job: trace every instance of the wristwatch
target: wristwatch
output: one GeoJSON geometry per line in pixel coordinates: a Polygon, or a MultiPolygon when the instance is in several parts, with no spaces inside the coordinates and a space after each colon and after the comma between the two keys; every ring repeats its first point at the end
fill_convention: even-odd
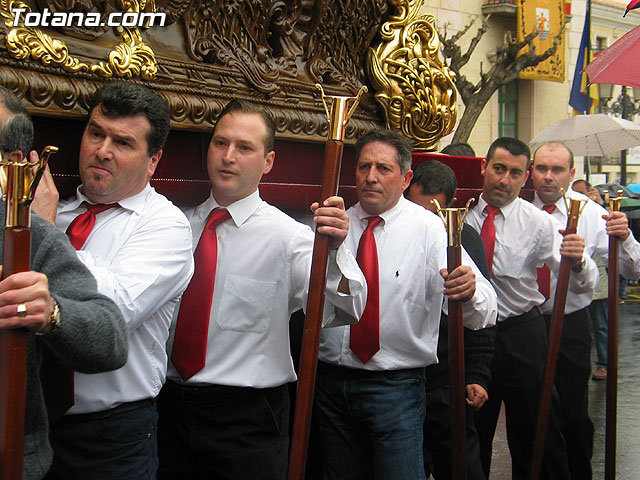
{"type": "Polygon", "coordinates": [[[572,267],[572,271],[576,273],[580,273],[584,268],[586,263],[584,257],[581,260],[579,265],[575,266],[572,267]]]}
{"type": "Polygon", "coordinates": [[[50,297],[52,301],[53,305],[53,309],[50,318],[50,330],[47,332],[36,332],[36,335],[48,335],[56,331],[60,326],[60,309],[58,304],[54,297],[50,297]]]}

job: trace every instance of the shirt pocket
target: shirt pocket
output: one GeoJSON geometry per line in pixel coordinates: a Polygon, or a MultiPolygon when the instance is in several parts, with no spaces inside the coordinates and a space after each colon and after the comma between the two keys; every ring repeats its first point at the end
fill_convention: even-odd
{"type": "Polygon", "coordinates": [[[506,245],[504,252],[496,261],[496,257],[494,255],[494,262],[493,269],[499,271],[505,275],[514,278],[521,278],[526,270],[527,261],[526,248],[521,245],[517,246],[513,245],[513,246],[506,245]]]}
{"type": "Polygon", "coordinates": [[[262,333],[268,330],[274,303],[277,286],[277,282],[265,282],[240,277],[229,274],[226,278],[223,290],[217,322],[221,329],[242,332],[262,333]]]}

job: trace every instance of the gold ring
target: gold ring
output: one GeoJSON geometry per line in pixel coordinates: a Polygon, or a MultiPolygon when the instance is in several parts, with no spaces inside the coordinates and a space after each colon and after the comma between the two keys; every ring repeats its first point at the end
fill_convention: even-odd
{"type": "Polygon", "coordinates": [[[25,304],[24,303],[20,303],[17,307],[17,315],[19,318],[23,318],[27,316],[27,309],[25,304]]]}

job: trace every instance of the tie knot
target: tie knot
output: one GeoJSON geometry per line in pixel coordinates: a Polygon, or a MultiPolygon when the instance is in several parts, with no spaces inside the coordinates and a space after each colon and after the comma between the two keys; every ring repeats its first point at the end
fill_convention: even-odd
{"type": "Polygon", "coordinates": [[[382,218],[378,216],[370,216],[372,217],[367,217],[368,224],[367,229],[369,230],[373,230],[378,224],[382,222],[382,218]]]}
{"type": "Polygon", "coordinates": [[[210,229],[215,230],[218,225],[231,217],[227,209],[216,208],[210,213],[205,226],[205,229],[210,229]]]}
{"type": "Polygon", "coordinates": [[[486,205],[485,210],[486,212],[487,210],[488,215],[495,216],[495,214],[500,212],[500,209],[501,208],[490,205],[486,205]]]}
{"type": "Polygon", "coordinates": [[[87,202],[87,211],[92,213],[95,215],[102,212],[112,208],[118,207],[119,205],[118,203],[104,204],[88,204],[87,202]]]}
{"type": "Polygon", "coordinates": [[[544,211],[550,214],[555,211],[556,207],[556,205],[554,204],[547,204],[549,205],[544,205],[543,208],[544,211]]]}

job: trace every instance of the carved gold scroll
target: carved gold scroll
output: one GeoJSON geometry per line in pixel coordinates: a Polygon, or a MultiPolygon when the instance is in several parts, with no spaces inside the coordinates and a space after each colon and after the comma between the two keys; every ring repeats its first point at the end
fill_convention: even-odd
{"type": "Polygon", "coordinates": [[[233,97],[259,104],[273,112],[279,137],[323,141],[328,131],[323,107],[316,94],[315,83],[321,83],[329,95],[355,95],[361,85],[379,86],[396,73],[407,80],[396,84],[394,92],[367,93],[345,132],[345,141],[351,142],[371,128],[382,126],[386,117],[391,126],[414,138],[420,148],[427,148],[453,128],[456,93],[448,70],[439,63],[433,17],[417,17],[418,1],[378,0],[217,0],[202,2],[191,0],[0,0],[0,82],[25,99],[33,113],[51,117],[83,117],[94,90],[106,81],[121,79],[142,83],[159,92],[169,102],[173,128],[208,131],[222,108],[233,97]],[[69,12],[98,15],[101,25],[13,25],[15,7],[30,12],[69,12]],[[164,25],[108,26],[103,22],[114,12],[152,12],[164,15],[164,25]],[[388,77],[368,77],[365,66],[369,48],[375,49],[380,71],[388,77]],[[389,18],[390,4],[401,12],[389,18]],[[398,104],[399,94],[405,98],[398,104]]]}
{"type": "Polygon", "coordinates": [[[383,111],[387,126],[413,139],[416,150],[433,150],[439,139],[454,130],[457,114],[455,80],[454,73],[449,70],[439,58],[439,42],[435,26],[435,18],[431,15],[417,15],[424,0],[391,0],[397,11],[381,28],[380,33],[382,41],[377,47],[370,48],[367,59],[367,69],[371,83],[377,92],[375,96],[383,111]]]}

